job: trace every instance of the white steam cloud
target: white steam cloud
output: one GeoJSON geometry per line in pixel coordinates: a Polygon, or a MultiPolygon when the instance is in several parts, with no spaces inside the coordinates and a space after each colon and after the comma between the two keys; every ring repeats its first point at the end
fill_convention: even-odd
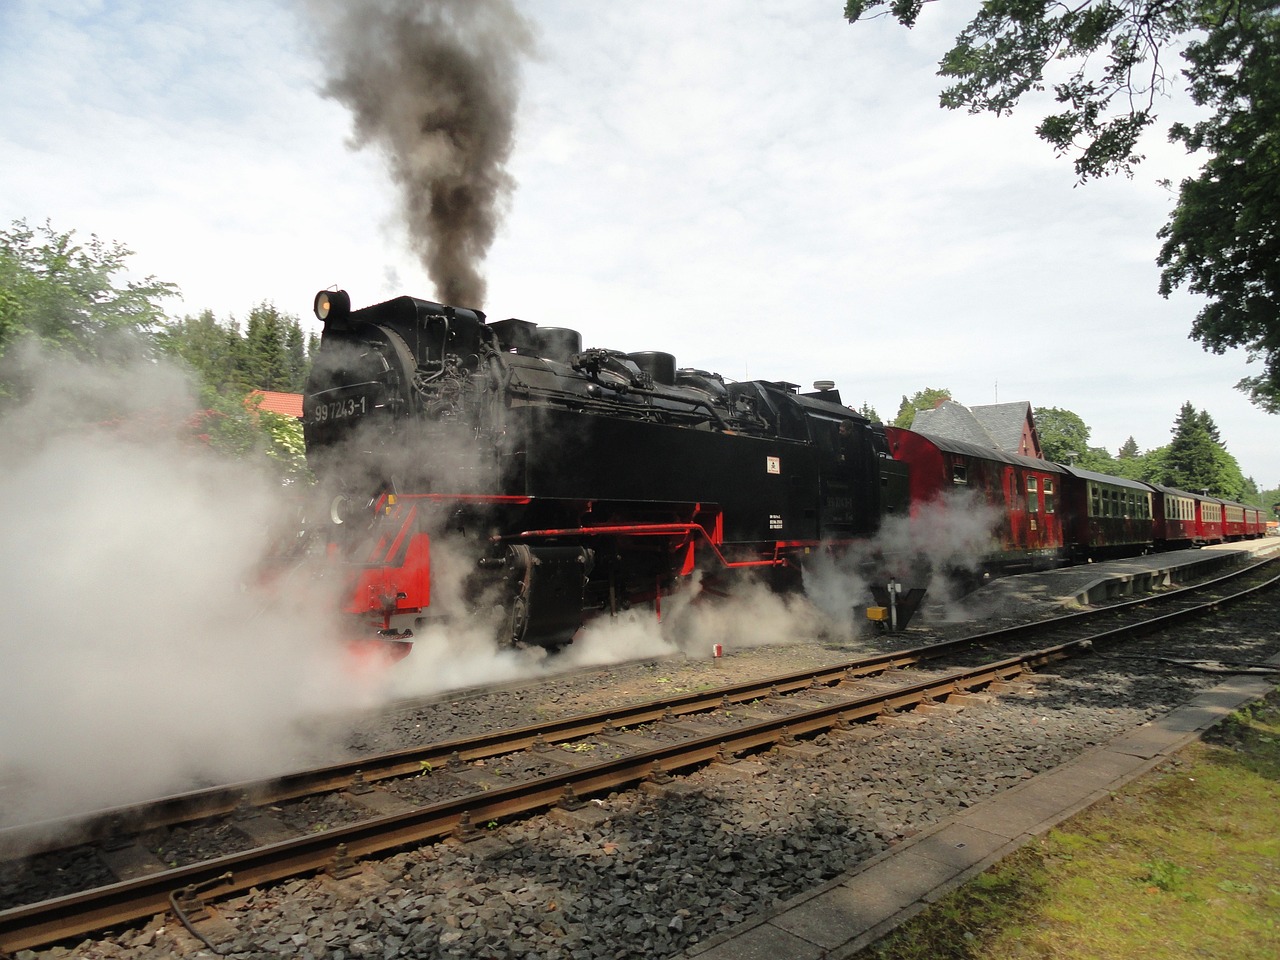
{"type": "Polygon", "coordinates": [[[974,492],[961,490],[916,507],[912,516],[887,516],[875,538],[839,556],[821,555],[805,566],[804,589],[814,603],[836,622],[856,621],[859,613],[852,607],[872,600],[870,576],[895,577],[907,589],[919,587],[927,590],[925,602],[932,617],[946,621],[963,617],[953,607],[965,588],[956,575],[976,575],[982,558],[991,555],[1002,514],[999,509],[978,497],[974,492]]]}
{"type": "Polygon", "coordinates": [[[21,362],[28,395],[0,414],[1,625],[0,668],[0,826],[60,816],[216,782],[269,774],[298,766],[311,748],[304,719],[354,694],[324,601],[300,596],[267,598],[254,587],[275,519],[287,508],[269,477],[210,453],[186,423],[197,408],[185,375],[167,364],[142,361],[111,369],[27,354],[21,362]]]}

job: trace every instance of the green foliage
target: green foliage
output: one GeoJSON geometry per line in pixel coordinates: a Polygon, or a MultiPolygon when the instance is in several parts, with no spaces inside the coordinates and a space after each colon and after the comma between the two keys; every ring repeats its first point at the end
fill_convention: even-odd
{"type": "Polygon", "coordinates": [[[186,317],[166,324],[156,333],[156,342],[162,351],[181,360],[199,375],[201,382],[218,385],[237,385],[248,389],[248,383],[242,383],[244,345],[238,325],[233,321],[224,327],[209,309],[194,317],[186,317]]]}
{"type": "Polygon", "coordinates": [[[1068,463],[1074,462],[1084,455],[1088,449],[1090,430],[1079,416],[1072,411],[1055,408],[1039,408],[1032,412],[1044,459],[1055,462],[1068,463]]]}
{"type": "Polygon", "coordinates": [[[904,395],[897,413],[892,423],[895,427],[909,428],[913,421],[917,410],[933,410],[941,401],[952,400],[951,392],[945,388],[927,388],[913,394],[910,398],[904,395]]]}
{"type": "Polygon", "coordinates": [[[312,476],[306,464],[301,422],[293,418],[261,410],[247,397],[239,393],[219,391],[215,386],[206,384],[201,389],[201,403],[203,408],[194,419],[192,431],[196,439],[234,459],[255,462],[288,482],[311,482],[312,476]]]}
{"type": "Polygon", "coordinates": [[[1260,490],[1252,502],[1264,508],[1268,517],[1273,518],[1280,518],[1280,483],[1274,487],[1260,490]]]}
{"type": "Polygon", "coordinates": [[[305,461],[301,424],[296,420],[258,409],[247,397],[255,389],[298,393],[304,388],[309,365],[306,341],[297,317],[281,314],[274,306],[264,302],[251,310],[245,334],[234,319],[222,325],[210,311],[165,325],[155,337],[162,350],[186,363],[199,376],[206,413],[203,429],[210,444],[237,458],[264,458],[288,479],[298,480],[310,477],[305,461]]]}
{"type": "MultiPolygon", "coordinates": [[[[16,220],[9,230],[0,230],[0,356],[24,340],[38,344],[42,350],[68,353],[93,364],[158,351],[182,360],[196,375],[203,409],[188,426],[194,438],[238,459],[257,459],[289,479],[308,477],[302,451],[301,425],[292,419],[246,406],[245,395],[253,388],[300,392],[308,370],[306,340],[296,317],[284,316],[267,303],[258,306],[250,313],[250,336],[243,337],[234,321],[223,327],[210,312],[168,323],[159,302],[178,293],[174,285],[149,276],[137,281],[126,279],[131,251],[119,243],[105,243],[95,236],[79,244],[73,231],[57,232],[48,223],[35,230],[16,220]]],[[[17,364],[13,383],[0,382],[0,396],[21,391],[17,364]]]]}
{"type": "MultiPolygon", "coordinates": [[[[1072,6],[1035,0],[986,0],[940,61],[939,74],[955,81],[941,93],[941,104],[947,108],[1007,115],[1026,94],[1046,90],[1046,71],[1052,66],[1066,77],[1051,86],[1056,101],[1064,109],[1041,120],[1036,132],[1060,154],[1074,153],[1075,170],[1082,180],[1122,171],[1128,173],[1143,158],[1135,152],[1138,138],[1154,120],[1153,104],[1172,85],[1160,61],[1161,51],[1191,28],[1195,3],[1157,0],[1089,0],[1072,6]]],[[[914,25],[923,3],[879,0],[849,0],[844,13],[849,22],[888,15],[909,28],[914,25]]]]}
{"type": "Polygon", "coordinates": [[[1148,862],[1143,865],[1145,871],[1142,876],[1137,878],[1137,882],[1145,886],[1151,886],[1167,892],[1173,892],[1180,888],[1190,875],[1191,871],[1167,860],[1160,859],[1148,862]]]}
{"type": "Polygon", "coordinates": [[[1198,176],[1181,182],[1177,206],[1159,235],[1164,241],[1157,262],[1163,268],[1160,289],[1165,296],[1181,285],[1208,298],[1192,326],[1192,337],[1218,355],[1231,347],[1244,347],[1250,362],[1262,361],[1262,372],[1237,383],[1260,408],[1280,413],[1280,246],[1280,195],[1274,186],[1280,181],[1280,17],[1273,3],[1225,3],[1220,0],[1203,4],[1199,24],[1206,34],[1189,44],[1184,54],[1190,91],[1196,103],[1215,110],[1212,116],[1191,125],[1173,124],[1169,139],[1210,155],[1198,176]]]}
{"type": "Polygon", "coordinates": [[[855,408],[855,412],[865,417],[873,423],[878,423],[882,422],[878,413],[874,407],[865,400],[859,407],[855,408]]]}
{"type": "Polygon", "coordinates": [[[1235,458],[1214,438],[1218,435],[1216,425],[1206,411],[1198,411],[1188,402],[1182,406],[1172,431],[1173,438],[1170,444],[1159,452],[1160,456],[1148,455],[1149,461],[1144,479],[1194,492],[1207,491],[1211,495],[1241,502],[1248,493],[1252,482],[1246,481],[1235,458]]]}
{"type": "Polygon", "coordinates": [[[309,366],[307,342],[297,317],[282,313],[265,301],[251,309],[246,332],[242,333],[239,324],[233,319],[222,325],[210,311],[167,324],[157,333],[156,340],[165,352],[180,358],[200,375],[203,382],[215,385],[224,390],[237,390],[242,394],[253,389],[298,393],[303,390],[309,366]]]}
{"type": "Polygon", "coordinates": [[[1087,447],[1076,463],[1081,468],[1101,473],[1118,476],[1125,476],[1118,461],[1106,449],[1099,447],[1087,447]]]}
{"type": "Polygon", "coordinates": [[[1216,477],[1218,465],[1213,441],[1193,405],[1188,401],[1181,409],[1173,430],[1174,438],[1170,445],[1166,459],[1163,483],[1194,492],[1209,489],[1216,477]]]}
{"type": "Polygon", "coordinates": [[[146,343],[136,335],[147,333],[164,318],[159,302],[178,293],[176,287],[150,276],[138,281],[123,279],[132,251],[117,243],[107,243],[92,235],[85,243],[76,243],[74,231],[58,232],[48,223],[34,230],[20,219],[7,230],[0,230],[0,355],[23,338],[38,342],[43,348],[69,352],[81,358],[105,359],[146,343]]]}
{"type": "Polygon", "coordinates": [[[1243,476],[1237,461],[1224,447],[1215,420],[1205,411],[1198,411],[1188,402],[1183,407],[1173,428],[1174,440],[1168,445],[1142,454],[1133,437],[1128,438],[1115,457],[1105,449],[1088,445],[1090,429],[1076,413],[1056,408],[1042,408],[1033,412],[1045,459],[1074,465],[1084,469],[1115,476],[1167,485],[1195,492],[1207,489],[1212,495],[1247,503],[1261,503],[1261,494],[1252,480],[1243,476]]]}

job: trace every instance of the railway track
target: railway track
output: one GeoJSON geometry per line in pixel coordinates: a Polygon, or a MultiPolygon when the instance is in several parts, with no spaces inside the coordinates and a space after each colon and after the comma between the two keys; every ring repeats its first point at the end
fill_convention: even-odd
{"type": "MultiPolygon", "coordinates": [[[[585,797],[632,786],[711,762],[730,762],[739,755],[903,710],[954,706],[978,691],[989,691],[1051,663],[1132,636],[1153,632],[1220,609],[1252,579],[1256,590],[1275,583],[1270,573],[1252,569],[1198,587],[1026,626],[858,660],[825,669],[743,683],[579,717],[342,764],[273,781],[189,794],[153,805],[119,809],[78,826],[85,835],[118,836],[125,831],[239,813],[240,823],[264,816],[248,804],[274,805],[321,790],[342,790],[370,813],[361,821],[26,906],[0,912],[0,949],[13,950],[66,938],[173,909],[198,909],[197,886],[208,896],[219,896],[314,870],[344,873],[351,859],[453,835],[472,836],[474,825],[519,816],[557,804],[572,807],[585,797]],[[464,785],[458,795],[400,810],[377,785],[408,775],[419,778],[426,769],[464,785]],[[477,776],[477,761],[499,770],[498,757],[539,758],[540,776],[507,783],[492,772],[477,776]],[[1030,636],[1038,638],[1035,651],[1010,652],[1030,636]],[[391,811],[376,815],[378,796],[391,811]],[[1056,631],[1047,644],[1043,630],[1056,631]]],[[[15,850],[23,840],[20,832],[4,831],[0,844],[15,850]]]]}

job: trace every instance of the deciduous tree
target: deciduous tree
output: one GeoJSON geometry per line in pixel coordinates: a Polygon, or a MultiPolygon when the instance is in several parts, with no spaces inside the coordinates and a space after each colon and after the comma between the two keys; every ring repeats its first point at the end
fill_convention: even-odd
{"type": "Polygon", "coordinates": [[[1237,383],[1259,407],[1280,413],[1280,194],[1274,186],[1280,181],[1280,14],[1275,3],[1207,0],[1198,7],[1203,36],[1189,43],[1184,54],[1191,93],[1196,103],[1214,110],[1210,117],[1191,124],[1175,123],[1169,137],[1209,156],[1198,176],[1182,181],[1173,217],[1159,233],[1164,242],[1157,261],[1163,268],[1160,291],[1166,295],[1181,285],[1207,298],[1192,327],[1192,336],[1219,355],[1232,346],[1244,348],[1251,363],[1261,361],[1262,371],[1237,383]]]}
{"type": "Polygon", "coordinates": [[[915,416],[916,410],[930,410],[935,408],[940,402],[952,399],[951,392],[945,388],[926,388],[915,393],[909,398],[904,395],[897,413],[892,423],[893,426],[909,428],[915,416]]]}
{"type": "Polygon", "coordinates": [[[1056,462],[1071,463],[1083,456],[1088,449],[1090,429],[1078,415],[1071,411],[1058,408],[1039,408],[1034,410],[1033,415],[1044,459],[1056,462]]]}
{"type": "Polygon", "coordinates": [[[108,243],[93,235],[83,243],[76,241],[74,231],[58,232],[48,223],[34,229],[19,219],[8,230],[0,230],[0,355],[21,339],[31,339],[46,349],[64,350],[83,358],[101,358],[115,351],[147,343],[135,335],[149,333],[164,318],[161,301],[178,293],[175,285],[148,276],[140,280],[126,280],[127,260],[133,252],[118,243],[108,243]]]}
{"type": "MultiPolygon", "coordinates": [[[[1070,154],[1081,181],[1121,171],[1130,174],[1141,159],[1138,137],[1156,121],[1155,106],[1177,86],[1210,115],[1171,125],[1169,138],[1206,157],[1200,174],[1180,183],[1175,211],[1160,233],[1161,294],[1183,287],[1207,298],[1192,327],[1191,336],[1216,354],[1237,346],[1263,369],[1236,384],[1261,408],[1280,413],[1280,192],[1273,186],[1280,181],[1280,9],[1274,0],[1084,0],[1070,4],[1053,0],[982,0],[978,11],[940,61],[939,74],[952,82],[940,95],[943,107],[1009,114],[1026,94],[1051,88],[1059,109],[1041,119],[1036,132],[1060,154],[1070,154]],[[1181,45],[1185,69],[1174,71],[1172,53],[1181,45]]],[[[845,14],[849,21],[889,16],[913,28],[926,0],[847,0],[845,14]]]]}

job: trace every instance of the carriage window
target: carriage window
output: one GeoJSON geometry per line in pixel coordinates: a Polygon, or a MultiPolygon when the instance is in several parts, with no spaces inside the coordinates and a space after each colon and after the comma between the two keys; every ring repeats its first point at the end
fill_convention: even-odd
{"type": "Polygon", "coordinates": [[[1043,483],[1045,512],[1051,514],[1055,512],[1054,501],[1054,485],[1052,479],[1046,478],[1043,483]]]}
{"type": "Polygon", "coordinates": [[[1037,487],[1037,478],[1033,476],[1029,476],[1026,480],[1027,500],[1027,508],[1029,512],[1038,512],[1039,507],[1037,487]]]}
{"type": "Polygon", "coordinates": [[[961,463],[953,463],[951,470],[953,484],[958,484],[962,485],[967,484],[967,469],[965,464],[961,463]]]}

